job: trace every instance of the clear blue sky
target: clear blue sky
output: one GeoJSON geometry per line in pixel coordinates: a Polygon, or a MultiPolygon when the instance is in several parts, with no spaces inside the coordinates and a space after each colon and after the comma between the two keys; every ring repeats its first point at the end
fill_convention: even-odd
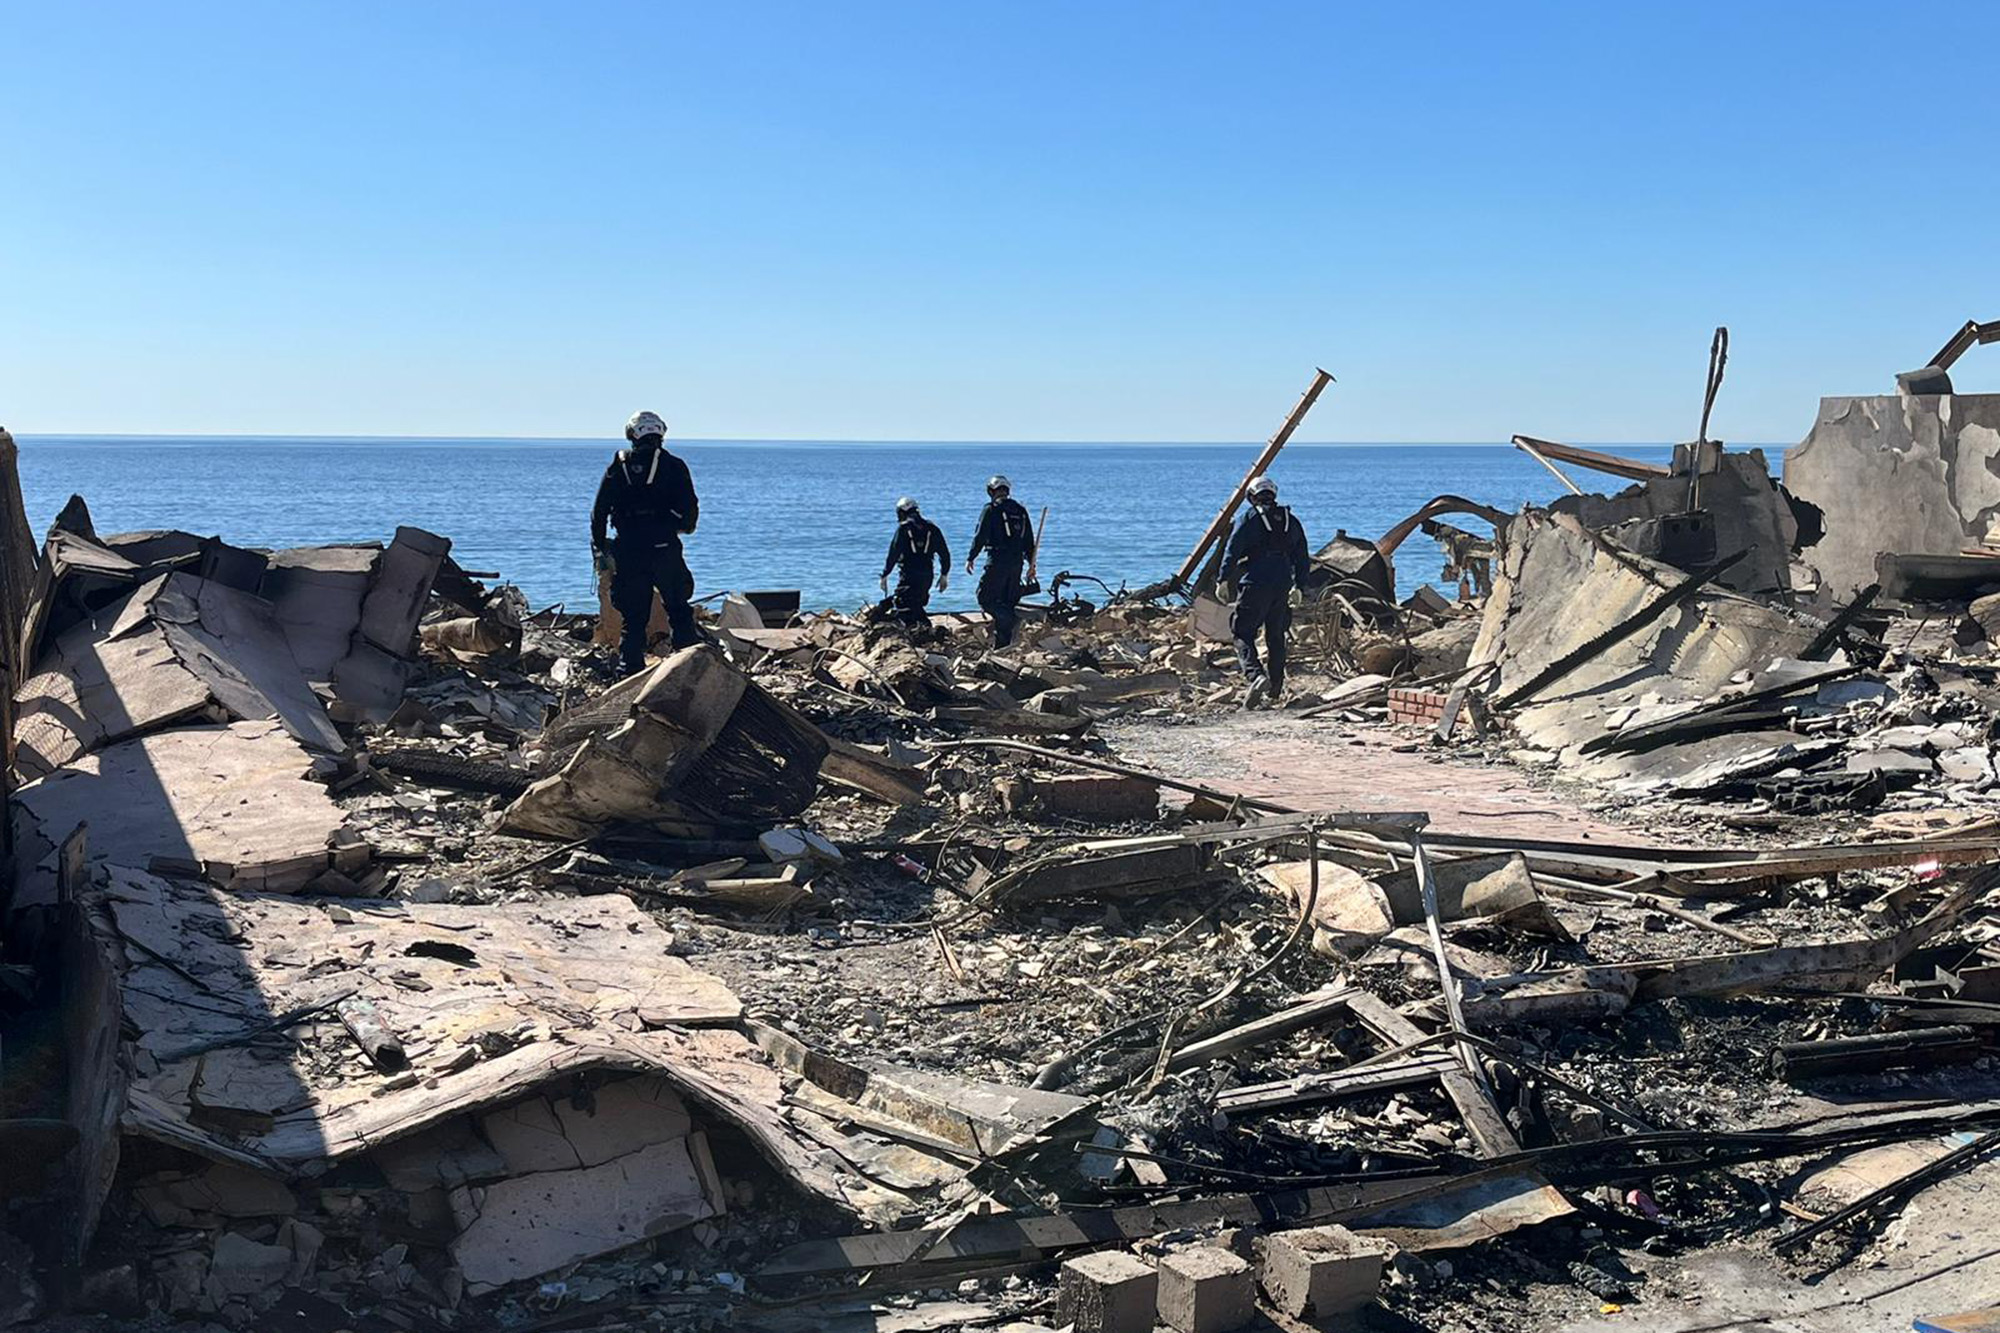
{"type": "MultiPolygon", "coordinates": [[[[1710,328],[1730,324],[1735,349],[1714,432],[1743,442],[1799,439],[1822,393],[1882,392],[1969,317],[2000,318],[2000,182],[1993,115],[2000,5],[1721,4],[839,3],[106,3],[0,0],[0,421],[17,431],[613,435],[633,408],[658,407],[686,437],[1248,440],[1272,429],[1319,363],[1340,377],[1301,438],[1341,440],[1667,439],[1693,434],[1710,328]]],[[[2000,347],[1962,361],[1961,387],[2000,389],[2000,347]]]]}

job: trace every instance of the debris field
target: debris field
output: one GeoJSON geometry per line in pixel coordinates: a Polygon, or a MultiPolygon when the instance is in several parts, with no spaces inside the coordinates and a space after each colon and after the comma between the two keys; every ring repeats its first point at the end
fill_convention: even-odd
{"type": "MultiPolygon", "coordinates": [[[[1132,1330],[1722,1327],[1716,1313],[1849,1328],[1875,1297],[1943,1314],[2000,1300],[1990,1199],[2000,1136],[2000,530],[2000,397],[1951,393],[1951,362],[2000,327],[1972,325],[1889,396],[1830,399],[1783,464],[1700,436],[1661,465],[1518,435],[1569,493],[1513,515],[1445,494],[1376,539],[1336,532],[1297,595],[1291,694],[1247,712],[1216,566],[1241,487],[1177,573],[1139,589],[1065,570],[999,652],[978,616],[944,615],[918,633],[768,591],[730,592],[701,608],[705,641],[618,678],[615,616],[538,611],[498,573],[461,569],[446,538],[408,527],[371,544],[260,551],[185,532],[99,534],[78,496],[35,545],[0,431],[9,874],[0,894],[0,1327],[279,1330],[1132,1330]],[[1448,588],[1398,593],[1395,550],[1420,534],[1446,551],[1448,588]]],[[[1323,372],[1245,476],[1266,469],[1326,385],[1323,372]]]]}

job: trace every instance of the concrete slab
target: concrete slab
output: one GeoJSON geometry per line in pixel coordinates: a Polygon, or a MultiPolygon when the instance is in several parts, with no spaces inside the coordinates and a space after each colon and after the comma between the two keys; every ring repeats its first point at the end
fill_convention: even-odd
{"type": "Polygon", "coordinates": [[[88,848],[91,861],[143,868],[159,857],[205,868],[214,881],[247,890],[294,891],[328,866],[329,838],[346,823],[346,813],[332,801],[323,785],[306,779],[310,757],[277,721],[239,721],[228,725],[179,728],[119,742],[21,788],[16,801],[16,830],[24,845],[40,853],[26,860],[14,905],[54,901],[55,845],[80,823],[91,823],[88,848]]]}
{"type": "Polygon", "coordinates": [[[591,1168],[530,1174],[484,1186],[464,1187],[451,1193],[452,1214],[461,1230],[450,1247],[472,1293],[548,1272],[576,1260],[613,1251],[721,1213],[721,1201],[708,1193],[712,1167],[705,1171],[696,1154],[706,1157],[705,1137],[698,1132],[685,1138],[659,1143],[591,1168]]]}
{"type": "Polygon", "coordinates": [[[1282,714],[1231,714],[1194,727],[1128,719],[1099,724],[1124,763],[1305,809],[1429,810],[1434,830],[1453,834],[1566,840],[1597,837],[1629,843],[1650,841],[1630,831],[1580,814],[1564,797],[1533,786],[1518,770],[1454,762],[1418,751],[1405,752],[1410,736],[1381,727],[1351,726],[1328,718],[1305,720],[1282,714]]]}

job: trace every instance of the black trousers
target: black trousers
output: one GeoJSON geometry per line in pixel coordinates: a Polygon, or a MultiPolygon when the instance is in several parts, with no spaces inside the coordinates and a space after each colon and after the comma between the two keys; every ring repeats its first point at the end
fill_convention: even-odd
{"type": "Polygon", "coordinates": [[[913,630],[930,628],[931,623],[927,610],[932,588],[930,574],[928,568],[920,572],[906,569],[899,571],[898,582],[891,596],[876,604],[868,618],[877,621],[892,619],[913,630]]]}
{"type": "Polygon", "coordinates": [[[1275,696],[1282,690],[1286,661],[1286,637],[1292,618],[1288,587],[1276,584],[1254,585],[1242,587],[1232,618],[1231,630],[1245,677],[1265,679],[1270,693],[1275,696]],[[1260,661],[1257,643],[1260,631],[1265,643],[1265,658],[1260,661]]]}
{"type": "Polygon", "coordinates": [[[989,557],[977,587],[977,602],[991,620],[994,647],[1006,647],[1013,641],[1018,619],[1017,605],[1022,594],[1024,558],[989,557]]]}
{"type": "Polygon", "coordinates": [[[679,545],[653,546],[614,544],[611,601],[622,619],[621,656],[624,669],[629,673],[643,669],[653,595],[658,592],[670,623],[673,647],[677,649],[701,642],[690,601],[695,586],[679,545]]]}

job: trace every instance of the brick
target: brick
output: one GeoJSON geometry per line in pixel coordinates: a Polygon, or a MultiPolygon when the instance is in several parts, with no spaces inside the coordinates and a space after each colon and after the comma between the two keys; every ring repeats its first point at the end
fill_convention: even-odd
{"type": "Polygon", "coordinates": [[[1247,1327],[1256,1317],[1252,1269],[1243,1259],[1225,1249],[1209,1246],[1196,1246],[1170,1255],[1162,1260],[1158,1272],[1157,1308],[1160,1322],[1182,1333],[1227,1333],[1247,1327]]]}
{"type": "Polygon", "coordinates": [[[1154,1270],[1138,1257],[1122,1251],[1102,1251],[1067,1260],[1060,1269],[1056,1321],[1073,1325],[1074,1333],[1152,1333],[1157,1297],[1158,1278],[1154,1270]]]}
{"type": "Polygon", "coordinates": [[[1313,1317],[1320,1318],[1351,1312],[1373,1301],[1379,1292],[1388,1245],[1384,1242],[1360,1237],[1338,1225],[1283,1232],[1266,1238],[1262,1249],[1261,1280],[1266,1292],[1278,1310],[1295,1318],[1313,1317]]]}
{"type": "Polygon", "coordinates": [[[1449,699],[1445,693],[1425,690],[1397,689],[1391,691],[1389,697],[1389,711],[1391,721],[1410,724],[1434,725],[1442,718],[1449,699]]]}
{"type": "Polygon", "coordinates": [[[1050,816],[1096,822],[1119,822],[1156,819],[1159,812],[1159,789],[1153,781],[1115,774],[1086,774],[1029,779],[1027,797],[1032,804],[1050,816]]]}

